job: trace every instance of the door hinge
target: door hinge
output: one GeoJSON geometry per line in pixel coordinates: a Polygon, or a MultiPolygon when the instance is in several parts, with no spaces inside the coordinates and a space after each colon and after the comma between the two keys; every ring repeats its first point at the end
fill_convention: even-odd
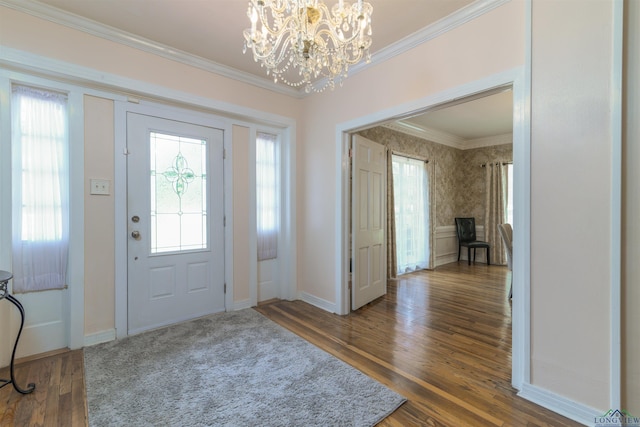
{"type": "Polygon", "coordinates": [[[226,214],[223,218],[223,226],[226,227],[226,214]]]}
{"type": "Polygon", "coordinates": [[[348,157],[351,158],[353,157],[352,149],[350,148],[349,147],[348,153],[348,157]]]}
{"type": "Polygon", "coordinates": [[[227,285],[228,284],[224,283],[224,291],[225,295],[227,291],[227,285]]]}
{"type": "Polygon", "coordinates": [[[227,149],[223,148],[223,159],[226,159],[226,150],[227,149]]]}

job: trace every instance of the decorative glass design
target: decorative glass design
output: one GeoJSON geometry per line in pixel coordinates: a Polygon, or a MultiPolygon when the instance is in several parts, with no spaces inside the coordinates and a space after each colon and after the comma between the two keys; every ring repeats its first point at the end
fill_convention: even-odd
{"type": "Polygon", "coordinates": [[[174,165],[162,174],[173,184],[173,189],[180,198],[186,191],[189,183],[195,179],[195,175],[192,169],[188,168],[188,164],[182,153],[178,153],[174,160],[174,165]]]}
{"type": "Polygon", "coordinates": [[[150,132],[150,174],[151,184],[150,188],[151,228],[151,253],[161,253],[199,250],[208,248],[207,181],[207,141],[188,137],[150,132]]]}

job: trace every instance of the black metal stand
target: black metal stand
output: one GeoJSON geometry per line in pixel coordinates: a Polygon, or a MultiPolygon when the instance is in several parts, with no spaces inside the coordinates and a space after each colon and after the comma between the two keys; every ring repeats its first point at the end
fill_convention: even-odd
{"type": "Polygon", "coordinates": [[[0,300],[5,298],[16,306],[20,312],[21,318],[21,323],[15,342],[12,353],[10,365],[10,380],[0,379],[0,388],[1,388],[9,384],[13,384],[14,389],[21,394],[27,394],[32,393],[35,389],[35,383],[29,383],[26,389],[23,389],[16,384],[14,370],[14,363],[16,351],[18,344],[24,325],[25,312],[21,303],[11,295],[8,293],[7,288],[8,281],[13,277],[11,273],[4,271],[0,271],[0,300]]]}

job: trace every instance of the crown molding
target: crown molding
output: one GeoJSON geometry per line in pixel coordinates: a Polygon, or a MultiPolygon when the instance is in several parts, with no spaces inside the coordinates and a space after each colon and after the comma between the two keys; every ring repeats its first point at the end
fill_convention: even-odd
{"type": "Polygon", "coordinates": [[[458,149],[464,149],[465,139],[452,134],[425,127],[410,124],[400,121],[388,123],[383,125],[383,127],[419,138],[458,149]]]}
{"type": "Polygon", "coordinates": [[[513,134],[511,133],[504,134],[486,137],[474,139],[470,139],[465,141],[463,150],[470,149],[481,148],[490,146],[505,145],[513,143],[513,134]]]}
{"type": "Polygon", "coordinates": [[[274,83],[270,80],[209,60],[133,34],[123,31],[33,0],[0,0],[0,5],[61,25],[74,29],[117,43],[150,53],[213,73],[228,78],[292,97],[301,98],[305,95],[298,90],[284,85],[274,83]]]}
{"type": "MultiPolygon", "coordinates": [[[[99,37],[191,66],[232,79],[295,98],[303,98],[309,95],[302,89],[297,89],[221,64],[115,28],[94,21],[59,9],[34,0],[0,0],[0,5],[43,19],[99,37]]],[[[460,26],[510,1],[511,0],[477,0],[467,6],[404,38],[372,54],[372,59],[370,63],[361,62],[350,68],[349,74],[352,75],[388,60],[460,26]]],[[[315,83],[321,87],[325,83],[326,78],[315,83]]]]}
{"type": "MultiPolygon", "coordinates": [[[[376,52],[372,53],[372,58],[371,63],[361,62],[349,68],[349,75],[351,76],[366,69],[381,63],[410,50],[424,43],[450,31],[502,5],[507,3],[512,0],[477,0],[472,3],[433,23],[376,52]]],[[[318,87],[322,87],[325,84],[326,78],[319,81],[318,87]]]]}
{"type": "Polygon", "coordinates": [[[449,133],[407,123],[400,121],[396,121],[382,125],[383,127],[429,141],[461,150],[466,150],[499,145],[512,144],[513,138],[512,133],[474,139],[465,139],[449,133]]]}

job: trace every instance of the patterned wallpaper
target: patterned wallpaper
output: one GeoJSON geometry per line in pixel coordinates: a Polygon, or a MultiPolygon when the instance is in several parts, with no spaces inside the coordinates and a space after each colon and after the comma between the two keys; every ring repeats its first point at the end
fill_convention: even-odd
{"type": "Polygon", "coordinates": [[[485,169],[480,166],[488,162],[512,162],[512,144],[492,146],[467,150],[461,150],[426,140],[382,127],[376,127],[359,132],[361,136],[384,145],[395,151],[409,155],[414,155],[426,158],[435,165],[435,204],[436,226],[450,226],[455,225],[454,218],[460,216],[472,216],[476,218],[476,224],[482,225],[484,220],[485,184],[485,169]]]}

